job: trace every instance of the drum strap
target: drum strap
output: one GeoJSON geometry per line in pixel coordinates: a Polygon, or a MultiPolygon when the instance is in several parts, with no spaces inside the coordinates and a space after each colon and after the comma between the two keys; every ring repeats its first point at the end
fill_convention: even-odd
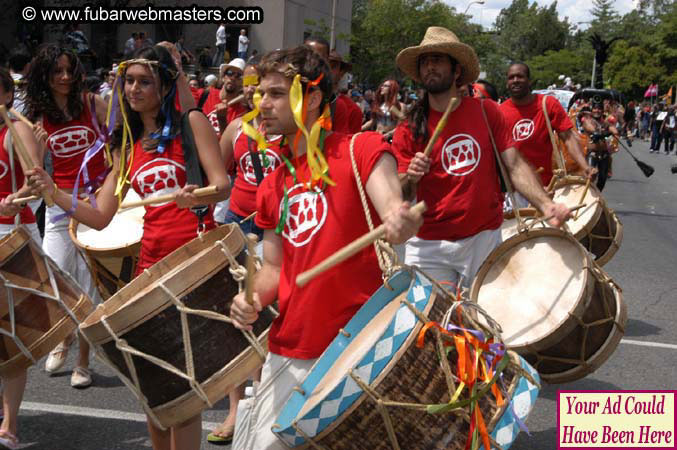
{"type": "Polygon", "coordinates": [[[542,107],[545,120],[548,130],[549,135],[555,156],[556,161],[559,169],[563,171],[565,176],[567,175],[566,166],[563,155],[559,147],[556,142],[551,123],[547,109],[546,102],[547,96],[543,95],[542,103],[542,107]]]}
{"type": "MultiPolygon", "coordinates": [[[[193,108],[184,113],[181,120],[181,132],[182,146],[186,171],[186,178],[187,184],[193,184],[202,187],[205,174],[199,162],[197,154],[197,149],[193,132],[189,119],[189,114],[193,111],[202,111],[197,108],[193,108]]],[[[198,218],[200,228],[204,218],[209,211],[209,206],[205,205],[191,207],[191,210],[198,218]]]]}
{"type": "MultiPolygon", "coordinates": [[[[506,187],[506,191],[513,205],[517,205],[517,203],[514,194],[514,188],[508,174],[497,148],[492,130],[487,117],[484,105],[484,99],[482,99],[480,104],[482,113],[493,148],[497,166],[498,166],[498,175],[502,185],[506,187]]],[[[521,230],[525,228],[525,224],[520,215],[519,208],[513,208],[518,225],[518,230],[521,230]]]]}
{"type": "Polygon", "coordinates": [[[247,136],[248,151],[249,151],[251,159],[255,174],[257,185],[260,185],[264,177],[260,158],[257,149],[254,148],[255,142],[251,137],[247,136]]]}

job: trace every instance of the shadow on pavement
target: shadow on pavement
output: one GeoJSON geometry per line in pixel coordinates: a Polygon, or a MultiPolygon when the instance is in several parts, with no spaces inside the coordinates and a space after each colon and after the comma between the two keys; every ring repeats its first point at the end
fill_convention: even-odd
{"type": "Polygon", "coordinates": [[[533,450],[537,449],[542,450],[555,448],[555,444],[557,441],[557,433],[556,426],[545,430],[534,432],[530,432],[530,436],[521,431],[517,438],[511,447],[511,450],[533,450]]]}
{"type": "Polygon", "coordinates": [[[607,391],[622,390],[620,387],[614,384],[592,378],[594,373],[589,376],[589,377],[569,383],[557,384],[543,384],[541,391],[539,396],[553,401],[557,401],[557,390],[579,390],[602,391],[607,391]]]}
{"type": "Polygon", "coordinates": [[[633,319],[629,318],[626,325],[625,334],[626,337],[642,337],[646,336],[659,335],[662,329],[650,323],[642,321],[637,319],[633,319]]]}

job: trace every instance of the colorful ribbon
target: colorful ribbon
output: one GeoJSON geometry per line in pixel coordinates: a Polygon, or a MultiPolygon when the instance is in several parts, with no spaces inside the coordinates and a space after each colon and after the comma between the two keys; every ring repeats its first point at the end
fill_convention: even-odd
{"type": "Polygon", "coordinates": [[[293,149],[295,156],[298,154],[298,146],[302,132],[306,139],[307,161],[310,171],[309,189],[315,188],[321,180],[330,185],[334,186],[335,182],[329,178],[329,168],[321,149],[317,146],[320,139],[320,129],[331,130],[331,119],[328,105],[326,105],[322,114],[315,122],[312,126],[309,133],[305,126],[305,121],[307,113],[307,100],[308,94],[311,88],[318,85],[323,78],[323,74],[319,76],[316,80],[312,81],[307,84],[305,97],[302,90],[301,79],[300,74],[296,74],[293,80],[289,95],[291,108],[293,113],[294,120],[298,128],[294,141],[293,149]]]}
{"type": "MultiPolygon", "coordinates": [[[[491,449],[488,431],[479,404],[480,391],[478,392],[477,381],[480,380],[486,383],[494,396],[499,407],[504,404],[505,399],[496,382],[509,361],[505,357],[505,344],[495,342],[491,339],[487,340],[484,334],[478,330],[469,329],[451,324],[445,329],[435,322],[427,322],[420,331],[417,340],[417,347],[422,348],[425,344],[425,335],[431,329],[436,329],[442,334],[450,338],[443,343],[447,347],[454,347],[457,353],[457,376],[460,382],[456,390],[446,405],[432,405],[428,412],[435,413],[443,412],[454,408],[469,405],[471,421],[465,449],[477,449],[481,443],[487,450],[491,449]],[[458,399],[466,386],[470,392],[470,399],[459,402],[458,399]]],[[[456,308],[460,324],[460,308],[456,308]]]]}

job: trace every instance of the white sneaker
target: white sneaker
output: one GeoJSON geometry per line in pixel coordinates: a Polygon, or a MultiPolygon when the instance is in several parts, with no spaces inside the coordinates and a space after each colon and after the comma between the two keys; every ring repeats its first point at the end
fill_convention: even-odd
{"type": "Polygon", "coordinates": [[[71,379],[71,387],[80,389],[85,388],[92,384],[91,372],[88,368],[80,367],[75,367],[72,374],[71,379]]]}

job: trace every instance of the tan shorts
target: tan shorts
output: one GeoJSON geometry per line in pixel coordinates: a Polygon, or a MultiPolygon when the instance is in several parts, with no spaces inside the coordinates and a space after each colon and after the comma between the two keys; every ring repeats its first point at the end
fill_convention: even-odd
{"type": "Polygon", "coordinates": [[[283,407],[291,395],[293,388],[300,385],[316,361],[316,359],[308,360],[292,359],[275,354],[269,353],[263,366],[260,383],[254,383],[253,397],[242,400],[238,404],[236,424],[233,442],[231,450],[286,450],[287,446],[272,433],[271,429],[283,407]]]}

